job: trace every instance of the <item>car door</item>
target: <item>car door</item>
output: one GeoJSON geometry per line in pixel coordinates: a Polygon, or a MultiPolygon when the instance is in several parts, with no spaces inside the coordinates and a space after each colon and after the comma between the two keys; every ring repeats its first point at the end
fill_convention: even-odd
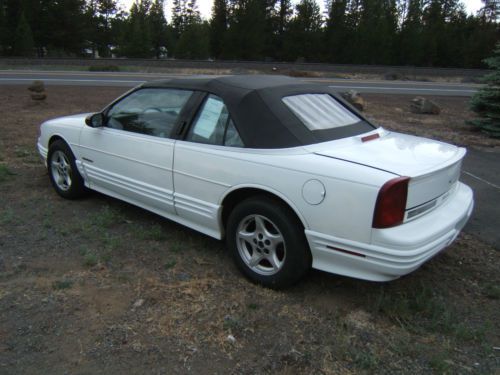
{"type": "Polygon", "coordinates": [[[145,88],[134,91],[111,106],[105,113],[105,125],[97,128],[85,126],[80,136],[80,154],[87,180],[93,189],[127,201],[161,214],[170,214],[175,213],[173,201],[173,180],[172,171],[175,141],[170,138],[172,131],[182,116],[182,111],[192,95],[193,91],[162,88],[145,88]]]}
{"type": "Polygon", "coordinates": [[[237,160],[230,157],[240,147],[245,147],[222,99],[212,94],[207,94],[183,140],[178,140],[175,145],[174,177],[175,189],[174,198],[176,211],[179,217],[191,223],[193,227],[204,233],[217,237],[220,229],[218,225],[218,201],[225,191],[230,187],[232,182],[242,171],[237,169],[237,160]]]}

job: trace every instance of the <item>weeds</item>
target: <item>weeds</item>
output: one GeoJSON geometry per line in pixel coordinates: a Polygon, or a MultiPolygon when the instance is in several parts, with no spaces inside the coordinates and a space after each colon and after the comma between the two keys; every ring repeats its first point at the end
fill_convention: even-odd
{"type": "Polygon", "coordinates": [[[62,290],[71,288],[73,286],[73,282],[69,280],[58,280],[53,282],[52,287],[55,290],[62,290]]]}
{"type": "Polygon", "coordinates": [[[86,253],[84,256],[84,265],[88,267],[92,267],[98,264],[98,258],[96,254],[92,253],[86,253]]]}
{"type": "Polygon", "coordinates": [[[12,224],[16,222],[16,216],[14,210],[13,210],[10,208],[5,208],[0,215],[0,224],[4,225],[8,224],[12,224]]]}
{"type": "Polygon", "coordinates": [[[169,243],[169,250],[173,252],[174,253],[178,253],[182,251],[184,247],[185,247],[183,242],[179,241],[171,241],[173,242],[169,243]]]}
{"type": "Polygon", "coordinates": [[[500,299],[500,286],[495,284],[488,284],[484,289],[483,293],[484,293],[486,297],[492,299],[496,300],[500,299]]]}
{"type": "Polygon", "coordinates": [[[100,211],[91,215],[90,220],[91,225],[93,225],[99,228],[109,228],[114,225],[122,219],[119,213],[108,206],[104,206],[100,211]]]}
{"type": "Polygon", "coordinates": [[[16,174],[11,171],[10,171],[6,165],[2,164],[0,164],[0,182],[3,182],[8,180],[10,176],[12,176],[16,174]]]}
{"type": "Polygon", "coordinates": [[[434,371],[439,374],[447,374],[451,373],[451,366],[447,358],[446,354],[441,352],[441,353],[434,354],[430,359],[429,364],[434,371]]]}
{"type": "Polygon", "coordinates": [[[146,240],[151,240],[161,242],[161,241],[165,241],[167,239],[167,235],[160,225],[156,224],[153,225],[147,228],[141,228],[141,229],[138,233],[140,238],[146,240]]]}
{"type": "Polygon", "coordinates": [[[168,270],[174,267],[175,267],[176,263],[176,261],[175,260],[171,260],[169,261],[163,265],[164,270],[168,270]]]}
{"type": "Polygon", "coordinates": [[[359,367],[365,370],[373,370],[377,368],[378,366],[378,360],[376,356],[376,355],[369,350],[361,350],[356,352],[355,352],[353,356],[354,363],[359,367]]]}

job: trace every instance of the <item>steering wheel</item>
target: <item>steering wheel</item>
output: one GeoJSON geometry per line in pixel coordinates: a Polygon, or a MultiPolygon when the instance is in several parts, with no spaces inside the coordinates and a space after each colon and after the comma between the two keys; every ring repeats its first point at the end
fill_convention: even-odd
{"type": "Polygon", "coordinates": [[[162,110],[159,108],[155,107],[150,107],[145,109],[141,112],[143,113],[160,112],[161,114],[162,110]]]}

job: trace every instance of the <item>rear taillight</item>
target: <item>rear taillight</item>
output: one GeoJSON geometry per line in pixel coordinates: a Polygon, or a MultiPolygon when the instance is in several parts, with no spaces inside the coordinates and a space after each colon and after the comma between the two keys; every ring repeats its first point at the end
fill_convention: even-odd
{"type": "Polygon", "coordinates": [[[400,177],[391,180],[385,183],[380,190],[378,195],[372,224],[373,228],[386,228],[395,226],[401,224],[404,219],[408,189],[409,177],[400,177]]]}

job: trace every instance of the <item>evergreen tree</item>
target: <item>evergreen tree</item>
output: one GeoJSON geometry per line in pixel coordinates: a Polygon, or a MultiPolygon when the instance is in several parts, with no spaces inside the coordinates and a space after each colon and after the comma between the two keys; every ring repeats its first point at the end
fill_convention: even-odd
{"type": "Polygon", "coordinates": [[[196,22],[187,26],[187,28],[181,36],[176,46],[175,54],[176,58],[187,59],[207,59],[209,56],[210,43],[209,36],[209,26],[207,22],[196,22]]]}
{"type": "Polygon", "coordinates": [[[267,21],[266,16],[266,4],[265,0],[231,0],[231,13],[227,35],[227,57],[246,60],[250,60],[261,59],[264,55],[266,36],[265,34],[267,21]]]}
{"type": "Polygon", "coordinates": [[[307,59],[310,61],[319,61],[321,50],[318,48],[321,44],[321,30],[323,22],[319,6],[314,0],[301,0],[296,6],[296,16],[291,20],[286,45],[287,56],[288,60],[307,59]]]}
{"type": "Polygon", "coordinates": [[[423,58],[422,43],[422,26],[423,4],[423,0],[408,0],[407,12],[402,25],[399,38],[400,47],[399,50],[399,63],[407,65],[419,65],[423,58]]]}
{"type": "Polygon", "coordinates": [[[224,56],[225,45],[227,37],[228,19],[228,13],[227,0],[214,0],[212,11],[212,17],[210,21],[210,47],[212,55],[216,58],[220,58],[224,56]]]}
{"type": "Polygon", "coordinates": [[[34,53],[34,43],[32,34],[31,29],[25,17],[24,13],[21,13],[18,25],[16,29],[13,47],[13,55],[16,56],[31,57],[34,53]]]}
{"type": "Polygon", "coordinates": [[[9,42],[7,22],[6,18],[5,9],[5,4],[4,0],[0,0],[0,55],[6,55],[9,47],[9,42]]]}
{"type": "Polygon", "coordinates": [[[489,21],[491,22],[495,22],[500,20],[500,2],[497,0],[482,0],[482,1],[484,5],[480,11],[480,15],[485,18],[489,21]]]}
{"type": "Polygon", "coordinates": [[[165,18],[164,11],[164,0],[155,0],[151,7],[149,15],[149,22],[151,30],[151,38],[153,46],[154,52],[156,58],[160,58],[166,52],[168,41],[168,36],[169,32],[167,22],[165,18]]]}
{"type": "Polygon", "coordinates": [[[269,16],[269,28],[268,32],[271,37],[268,48],[268,55],[273,56],[279,60],[283,60],[285,57],[285,50],[284,52],[286,35],[288,32],[291,18],[293,14],[293,9],[291,0],[277,0],[269,16]]]}
{"type": "Polygon", "coordinates": [[[173,0],[172,17],[172,24],[175,33],[176,39],[179,39],[181,35],[189,26],[193,24],[197,24],[201,23],[201,18],[196,1],[197,0],[173,0]]]}
{"type": "Polygon", "coordinates": [[[142,0],[134,3],[133,4],[130,10],[130,15],[127,20],[119,51],[120,55],[136,58],[148,58],[152,56],[153,52],[150,30],[147,20],[148,13],[150,9],[151,3],[149,0],[142,0]]]}
{"type": "Polygon", "coordinates": [[[471,109],[477,113],[481,118],[470,122],[482,131],[494,138],[500,138],[500,42],[496,44],[493,56],[485,60],[485,62],[493,72],[484,77],[484,80],[487,85],[478,91],[471,99],[471,109]]]}
{"type": "Polygon", "coordinates": [[[84,0],[49,1],[44,0],[44,8],[46,20],[44,20],[43,30],[46,35],[47,48],[50,54],[62,56],[76,56],[81,55],[83,49],[86,41],[85,28],[83,26],[85,22],[85,4],[84,0]]]}
{"type": "Polygon", "coordinates": [[[328,16],[326,21],[325,34],[325,55],[328,61],[338,63],[345,62],[344,57],[344,50],[350,46],[346,43],[346,39],[348,39],[347,20],[346,14],[348,2],[347,0],[332,0],[328,5],[328,16]]]}

